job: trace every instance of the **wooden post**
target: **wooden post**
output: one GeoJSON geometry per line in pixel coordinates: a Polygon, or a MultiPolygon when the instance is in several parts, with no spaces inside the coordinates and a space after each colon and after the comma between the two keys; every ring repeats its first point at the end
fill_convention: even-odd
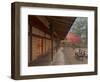
{"type": "Polygon", "coordinates": [[[50,26],[51,38],[51,60],[53,63],[53,38],[54,40],[53,35],[53,28],[51,24],[48,26],[50,26]]]}

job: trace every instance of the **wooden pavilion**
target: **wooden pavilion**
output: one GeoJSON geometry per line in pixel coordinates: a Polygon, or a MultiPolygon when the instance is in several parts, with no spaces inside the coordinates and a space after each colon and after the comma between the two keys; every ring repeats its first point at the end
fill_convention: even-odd
{"type": "Polygon", "coordinates": [[[42,16],[28,15],[28,42],[29,46],[28,44],[29,48],[28,46],[29,50],[28,49],[29,53],[29,66],[34,65],[34,62],[38,62],[38,60],[46,56],[47,56],[47,58],[43,60],[46,62],[46,60],[48,61],[52,61],[53,59],[53,53],[54,55],[57,51],[57,48],[59,48],[60,41],[65,39],[65,38],[71,27],[76,18],[77,17],[68,17],[52,16],[42,16]]]}

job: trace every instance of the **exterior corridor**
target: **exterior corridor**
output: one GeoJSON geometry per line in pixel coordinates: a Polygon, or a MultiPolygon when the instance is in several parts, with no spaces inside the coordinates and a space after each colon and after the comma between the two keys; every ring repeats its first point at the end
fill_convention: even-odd
{"type": "Polygon", "coordinates": [[[55,65],[73,65],[82,64],[86,64],[87,62],[87,58],[83,58],[83,60],[79,60],[75,57],[74,50],[73,48],[69,47],[60,47],[60,49],[59,47],[57,51],[53,56],[53,60],[51,60],[51,56],[49,55],[45,55],[39,58],[38,60],[34,61],[34,64],[32,65],[37,66],[42,66],[55,65]]]}

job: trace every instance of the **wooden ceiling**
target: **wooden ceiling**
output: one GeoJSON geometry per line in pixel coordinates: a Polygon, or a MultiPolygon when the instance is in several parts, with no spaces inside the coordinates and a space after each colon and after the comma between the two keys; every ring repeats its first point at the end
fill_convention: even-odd
{"type": "Polygon", "coordinates": [[[50,32],[49,32],[52,27],[54,33],[56,33],[56,36],[60,39],[64,39],[66,36],[72,25],[76,18],[77,17],[65,17],[51,16],[31,16],[33,15],[29,16],[29,23],[32,27],[32,25],[38,26],[39,25],[41,26],[39,27],[38,28],[50,34],[50,32]],[[44,25],[43,21],[42,23],[41,20],[38,19],[41,19],[37,17],[40,17],[48,21],[48,25],[44,25]]]}
{"type": "Polygon", "coordinates": [[[45,17],[47,18],[51,25],[51,26],[53,29],[57,34],[60,39],[64,39],[71,27],[76,17],[60,17],[50,16],[45,17]]]}

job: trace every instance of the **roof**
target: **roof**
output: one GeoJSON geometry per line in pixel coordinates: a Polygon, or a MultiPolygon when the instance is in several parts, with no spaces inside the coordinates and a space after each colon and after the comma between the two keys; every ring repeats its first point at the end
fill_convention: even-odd
{"type": "Polygon", "coordinates": [[[76,17],[68,17],[54,16],[37,16],[29,15],[29,23],[31,26],[35,26],[34,25],[41,30],[42,30],[47,33],[50,34],[51,32],[50,33],[51,29],[52,29],[55,36],[59,38],[60,39],[64,39],[65,38],[73,23],[76,17]]]}

